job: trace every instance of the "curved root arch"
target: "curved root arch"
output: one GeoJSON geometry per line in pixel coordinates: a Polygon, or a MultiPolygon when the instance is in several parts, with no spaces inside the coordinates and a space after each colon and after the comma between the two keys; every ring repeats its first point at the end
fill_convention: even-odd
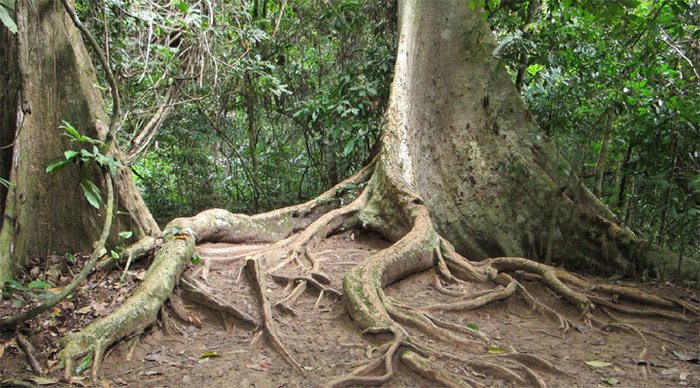
{"type": "MultiPolygon", "coordinates": [[[[278,335],[274,316],[277,312],[294,314],[294,303],[309,287],[319,291],[317,306],[323,297],[344,298],[348,312],[365,333],[390,335],[381,357],[331,382],[331,386],[381,385],[394,376],[396,359],[420,375],[446,386],[481,385],[469,377],[448,372],[434,362],[434,358],[445,358],[511,383],[544,386],[543,373],[559,375],[564,373],[548,362],[533,355],[509,352],[493,361],[487,350],[496,343],[485,335],[437,318],[430,313],[435,310],[468,311],[517,295],[534,310],[559,323],[564,331],[572,325],[571,320],[531,295],[518,279],[522,277],[539,280],[552,291],[577,308],[583,322],[600,327],[615,327],[635,333],[645,341],[644,333],[618,319],[611,312],[689,321],[688,315],[698,315],[698,309],[683,302],[642,293],[635,289],[616,286],[591,284],[565,271],[522,258],[502,257],[474,263],[462,257],[435,230],[426,206],[403,182],[398,174],[380,158],[375,166],[370,166],[317,198],[306,203],[255,216],[236,215],[219,209],[205,211],[193,217],[173,220],[166,229],[166,237],[142,283],[130,298],[110,315],[96,321],[82,331],[65,337],[65,346],[59,355],[69,375],[76,358],[94,352],[93,375],[95,379],[106,348],[121,339],[140,332],[154,321],[163,304],[170,296],[176,284],[193,300],[259,329],[282,358],[300,374],[306,373],[278,335]],[[246,272],[258,299],[260,319],[214,295],[205,284],[191,277],[180,277],[197,244],[204,241],[242,243],[269,243],[264,246],[248,246],[233,258],[245,262],[238,279],[246,272]],[[342,291],[334,288],[320,261],[312,252],[326,237],[341,227],[358,227],[374,231],[393,242],[389,247],[370,256],[347,271],[342,282],[342,291]],[[435,267],[435,289],[455,299],[450,302],[415,308],[385,294],[383,288],[405,277],[435,267]],[[409,334],[408,328],[471,352],[475,356],[467,359],[438,350],[432,345],[409,334]],[[493,284],[494,289],[469,295],[444,286],[442,282],[457,285],[473,282],[493,284]],[[288,295],[274,304],[266,294],[267,282],[286,284],[288,295]],[[598,294],[610,295],[648,305],[651,309],[635,310],[616,305],[598,294]],[[605,322],[592,313],[598,307],[614,321],[605,322]],[[294,275],[282,270],[294,267],[294,275]]],[[[200,269],[200,277],[206,280],[207,265],[200,269]]]]}

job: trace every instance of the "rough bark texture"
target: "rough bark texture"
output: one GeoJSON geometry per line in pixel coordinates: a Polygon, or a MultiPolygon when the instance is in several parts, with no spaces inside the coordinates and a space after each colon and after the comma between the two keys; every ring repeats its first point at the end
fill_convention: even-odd
{"type": "Polygon", "coordinates": [[[480,11],[471,11],[456,1],[425,2],[403,1],[400,13],[400,36],[394,82],[383,142],[388,161],[399,168],[406,185],[425,201],[438,232],[454,244],[458,251],[472,260],[504,255],[544,259],[549,237],[552,204],[560,202],[552,244],[554,262],[583,267],[634,274],[651,267],[653,259],[663,259],[665,253],[656,247],[648,246],[623,225],[570,174],[568,165],[558,157],[529,114],[504,67],[491,55],[496,43],[480,11]]]}
{"type": "MultiPolygon", "coordinates": [[[[58,1],[46,0],[34,1],[18,0],[16,6],[19,31],[15,36],[4,31],[0,35],[0,44],[3,48],[3,60],[17,64],[13,74],[11,65],[9,75],[0,77],[1,103],[3,110],[0,138],[4,147],[16,136],[13,146],[2,149],[0,170],[4,177],[8,175],[15,186],[6,196],[4,224],[0,234],[0,276],[11,276],[13,265],[21,266],[30,258],[43,256],[55,252],[89,252],[92,244],[99,234],[102,218],[85,200],[79,186],[80,167],[73,166],[49,175],[44,171],[50,162],[62,157],[65,150],[77,148],[59,130],[62,119],[70,122],[84,135],[99,139],[104,137],[108,123],[90,55],[83,44],[82,37],[58,1]],[[7,162],[10,151],[15,156],[11,163],[7,162]]],[[[136,190],[128,170],[122,168],[115,180],[119,207],[132,216],[116,216],[113,231],[134,230],[142,234],[158,234],[159,230],[136,190]]],[[[99,173],[95,167],[92,179],[100,186],[99,173]]]]}
{"type": "Polygon", "coordinates": [[[447,357],[516,385],[546,386],[540,373],[558,374],[557,368],[543,359],[511,349],[500,361],[488,356],[495,339],[432,315],[432,311],[469,311],[517,295],[528,307],[558,323],[564,331],[570,328],[573,320],[529,292],[516,275],[539,281],[577,310],[576,319],[599,328],[616,327],[642,334],[628,324],[602,320],[596,307],[634,316],[656,316],[688,323],[700,310],[685,301],[650,295],[633,288],[588,283],[564,270],[518,256],[534,258],[546,250],[552,258],[584,259],[604,269],[633,272],[635,263],[649,265],[650,254],[664,252],[644,243],[620,223],[594,196],[558,167],[553,151],[532,122],[504,69],[489,56],[495,44],[480,12],[471,11],[462,0],[404,0],[399,5],[400,40],[391,97],[382,143],[384,148],[370,166],[308,203],[254,216],[236,215],[217,209],[173,221],[166,230],[165,241],[139,288],[119,309],[67,338],[60,356],[69,375],[73,361],[92,351],[98,368],[106,347],[153,322],[159,309],[174,287],[195,244],[208,241],[242,244],[239,252],[215,261],[219,264],[241,264],[238,281],[246,270],[258,303],[261,322],[255,322],[235,305],[219,298],[207,287],[207,263],[196,277],[179,280],[183,287],[197,302],[260,328],[270,344],[292,369],[305,373],[278,334],[274,308],[293,313],[293,302],[311,286],[319,292],[318,301],[325,295],[341,296],[348,312],[364,334],[386,334],[379,356],[329,384],[335,386],[382,385],[394,377],[396,360],[422,376],[447,386],[479,385],[467,375],[456,376],[435,361],[436,356],[447,357]],[[312,252],[327,236],[342,227],[372,230],[391,243],[388,247],[363,257],[344,273],[341,292],[323,271],[324,264],[312,252]],[[410,306],[383,291],[405,277],[433,268],[436,289],[455,300],[421,307],[410,306]],[[287,283],[288,293],[273,305],[267,285],[270,281],[287,283]],[[473,283],[495,287],[474,294],[446,288],[442,282],[458,286],[473,283]],[[434,341],[448,343],[470,353],[468,358],[437,351],[434,341]],[[618,305],[622,299],[655,307],[642,310],[618,305]],[[458,254],[450,240],[469,258],[458,254]],[[552,223],[549,217],[554,213],[559,219],[552,223]],[[484,259],[481,263],[467,259],[484,259]]]}

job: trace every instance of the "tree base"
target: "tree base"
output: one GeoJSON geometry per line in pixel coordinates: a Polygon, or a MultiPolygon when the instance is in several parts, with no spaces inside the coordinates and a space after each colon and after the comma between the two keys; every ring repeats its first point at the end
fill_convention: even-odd
{"type": "MultiPolygon", "coordinates": [[[[565,373],[541,356],[519,352],[488,333],[456,319],[453,315],[500,305],[517,298],[535,314],[555,323],[564,336],[574,327],[585,327],[579,331],[624,330],[646,345],[649,336],[658,336],[633,323],[638,318],[673,320],[688,325],[700,312],[698,307],[686,301],[644,293],[635,288],[592,284],[563,270],[522,258],[502,257],[475,263],[463,258],[435,231],[427,209],[388,169],[376,168],[365,189],[369,169],[363,171],[316,199],[304,204],[252,217],[231,214],[222,210],[211,210],[188,219],[176,219],[165,229],[168,234],[140,288],[114,313],[67,337],[59,358],[64,362],[68,376],[72,373],[74,361],[88,353],[94,353],[93,376],[96,380],[105,349],[122,338],[141,331],[153,321],[178,280],[189,299],[219,313],[226,328],[230,320],[254,329],[284,361],[302,377],[311,370],[287,344],[291,341],[281,334],[280,324],[294,327],[293,323],[282,318],[286,315],[304,317],[297,307],[300,300],[310,294],[317,299],[311,308],[342,300],[354,321],[365,334],[383,338],[379,347],[366,356],[374,359],[327,383],[332,386],[382,385],[395,377],[397,359],[405,367],[420,375],[449,386],[480,385],[474,376],[517,384],[544,386],[546,380],[565,373]],[[375,231],[391,244],[378,251],[362,255],[347,263],[333,262],[317,252],[327,237],[347,227],[375,231]],[[422,274],[430,271],[434,289],[441,300],[415,304],[415,298],[385,293],[388,287],[411,275],[422,274]],[[219,257],[207,254],[204,264],[193,273],[179,278],[193,252],[195,242],[245,243],[219,257]],[[227,283],[249,285],[228,298],[207,284],[212,271],[231,267],[227,283]],[[530,291],[533,281],[556,297],[556,303],[530,291]],[[636,302],[635,306],[619,303],[626,300],[636,302]],[[482,288],[478,293],[469,291],[475,286],[482,288]],[[455,362],[462,366],[462,370],[451,367],[455,362]],[[347,271],[337,270],[346,264],[347,271]],[[282,293],[274,290],[283,285],[282,293]]],[[[175,315],[192,324],[201,325],[203,321],[176,299],[171,299],[175,315]]]]}

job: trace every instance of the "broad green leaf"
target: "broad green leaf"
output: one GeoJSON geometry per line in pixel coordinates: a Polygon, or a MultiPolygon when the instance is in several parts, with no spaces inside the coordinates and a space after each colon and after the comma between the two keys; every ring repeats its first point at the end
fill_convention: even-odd
{"type": "Polygon", "coordinates": [[[179,10],[184,13],[187,13],[189,9],[189,5],[184,1],[179,1],[176,5],[179,10]]]}
{"type": "Polygon", "coordinates": [[[191,258],[191,262],[196,265],[200,264],[201,262],[201,257],[195,254],[191,258]]]}
{"type": "Polygon", "coordinates": [[[465,323],[466,328],[474,332],[479,332],[480,330],[479,326],[475,324],[471,323],[465,323]]]}
{"type": "Polygon", "coordinates": [[[355,140],[356,139],[352,138],[346,144],[343,151],[343,156],[347,156],[354,150],[355,144],[355,140]]]}
{"type": "Polygon", "coordinates": [[[77,366],[75,371],[76,375],[79,375],[86,370],[92,365],[93,361],[93,354],[91,353],[89,354],[83,358],[79,365],[77,366]]]}
{"type": "Polygon", "coordinates": [[[585,364],[594,368],[598,368],[607,367],[612,365],[612,363],[594,360],[592,361],[585,361],[585,364]]]}
{"type": "Polygon", "coordinates": [[[537,64],[533,64],[527,67],[527,71],[529,74],[533,76],[546,69],[545,68],[543,65],[537,64]]]}
{"type": "Polygon", "coordinates": [[[492,345],[492,346],[489,347],[488,352],[492,354],[502,354],[507,352],[506,350],[500,347],[492,345]]]}
{"type": "Polygon", "coordinates": [[[66,135],[68,136],[74,140],[81,142],[83,141],[83,137],[72,124],[64,120],[63,119],[62,124],[59,128],[64,129],[66,135]]]}
{"type": "Polygon", "coordinates": [[[66,150],[68,151],[64,151],[64,156],[65,160],[71,160],[79,155],[79,152],[74,150],[66,150]]]}
{"type": "Polygon", "coordinates": [[[123,231],[118,234],[121,238],[126,239],[128,239],[132,237],[133,236],[133,232],[131,231],[123,231]]]}
{"type": "Polygon", "coordinates": [[[110,250],[110,257],[111,255],[112,259],[117,260],[119,259],[119,253],[113,250],[110,250]]]}
{"type": "MultiPolygon", "coordinates": [[[[0,3],[0,20],[13,34],[17,33],[17,26],[14,19],[12,11],[14,7],[12,4],[8,4],[0,3]]],[[[10,2],[14,4],[14,1],[10,2]]]]}
{"type": "Polygon", "coordinates": [[[619,384],[620,382],[619,380],[613,377],[610,377],[606,378],[601,378],[602,381],[611,386],[619,384]]]}
{"type": "Polygon", "coordinates": [[[52,163],[48,165],[46,169],[46,173],[51,173],[55,171],[58,171],[64,168],[71,163],[70,162],[69,160],[62,159],[52,163]]]}
{"type": "Polygon", "coordinates": [[[45,289],[50,287],[51,285],[48,283],[44,281],[31,281],[27,286],[28,289],[45,289]]]}
{"type": "Polygon", "coordinates": [[[88,179],[83,179],[80,183],[84,195],[92,207],[99,209],[102,203],[102,198],[99,190],[93,182],[88,179]]]}

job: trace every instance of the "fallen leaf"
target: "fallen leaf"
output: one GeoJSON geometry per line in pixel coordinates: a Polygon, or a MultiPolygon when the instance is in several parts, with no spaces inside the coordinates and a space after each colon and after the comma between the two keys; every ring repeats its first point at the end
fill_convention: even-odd
{"type": "Polygon", "coordinates": [[[681,360],[683,361],[695,363],[700,362],[700,353],[696,352],[673,350],[672,353],[681,360]]]}
{"type": "Polygon", "coordinates": [[[601,378],[602,381],[611,386],[619,384],[620,382],[619,380],[613,377],[608,377],[610,378],[601,378]]]}
{"type": "Polygon", "coordinates": [[[166,363],[170,361],[170,358],[166,356],[161,353],[155,353],[153,354],[147,354],[144,358],[144,360],[149,361],[160,363],[166,363]]]}
{"type": "Polygon", "coordinates": [[[491,345],[493,346],[491,346],[489,347],[488,352],[492,354],[501,354],[506,353],[506,350],[500,347],[491,345]]]}
{"type": "Polygon", "coordinates": [[[81,308],[77,311],[78,313],[84,315],[90,313],[91,309],[92,309],[91,306],[88,305],[81,308]]]}
{"type": "Polygon", "coordinates": [[[150,376],[159,375],[162,373],[157,371],[152,370],[148,370],[148,371],[141,372],[140,375],[150,376]]]}
{"type": "Polygon", "coordinates": [[[479,326],[475,324],[471,323],[465,323],[465,327],[471,331],[475,332],[479,332],[480,330],[479,326]]]}
{"type": "Polygon", "coordinates": [[[191,315],[187,317],[188,321],[195,326],[201,328],[202,326],[202,322],[198,317],[194,315],[191,315]]]}
{"type": "Polygon", "coordinates": [[[676,368],[668,368],[670,369],[665,369],[661,371],[661,374],[664,375],[672,375],[678,372],[678,369],[676,368]]]}
{"type": "Polygon", "coordinates": [[[97,315],[100,316],[105,315],[107,311],[107,303],[105,302],[99,302],[95,301],[91,303],[91,306],[97,315]]]}
{"type": "Polygon", "coordinates": [[[689,373],[687,372],[682,372],[681,374],[680,372],[679,379],[683,381],[687,380],[689,373]]]}
{"type": "Polygon", "coordinates": [[[91,353],[89,354],[83,358],[79,365],[77,366],[75,371],[76,375],[79,375],[86,370],[92,365],[93,359],[93,354],[91,353]]]}
{"type": "Polygon", "coordinates": [[[598,368],[607,367],[612,365],[612,363],[600,361],[593,360],[595,361],[585,361],[585,364],[594,368],[598,368]]]}
{"type": "Polygon", "coordinates": [[[201,354],[200,359],[213,358],[218,358],[222,356],[216,352],[212,351],[206,351],[201,354]]]}
{"type": "Polygon", "coordinates": [[[260,371],[267,371],[271,365],[271,361],[270,358],[265,356],[261,354],[256,358],[250,358],[253,363],[249,364],[246,364],[246,367],[253,370],[260,371]]]}
{"type": "Polygon", "coordinates": [[[30,378],[30,380],[36,384],[41,385],[46,385],[57,384],[59,381],[56,379],[51,377],[35,376],[30,378]]]}
{"type": "Polygon", "coordinates": [[[588,326],[582,325],[576,325],[575,327],[577,331],[578,331],[581,333],[586,334],[590,332],[591,330],[592,329],[588,326]]]}

